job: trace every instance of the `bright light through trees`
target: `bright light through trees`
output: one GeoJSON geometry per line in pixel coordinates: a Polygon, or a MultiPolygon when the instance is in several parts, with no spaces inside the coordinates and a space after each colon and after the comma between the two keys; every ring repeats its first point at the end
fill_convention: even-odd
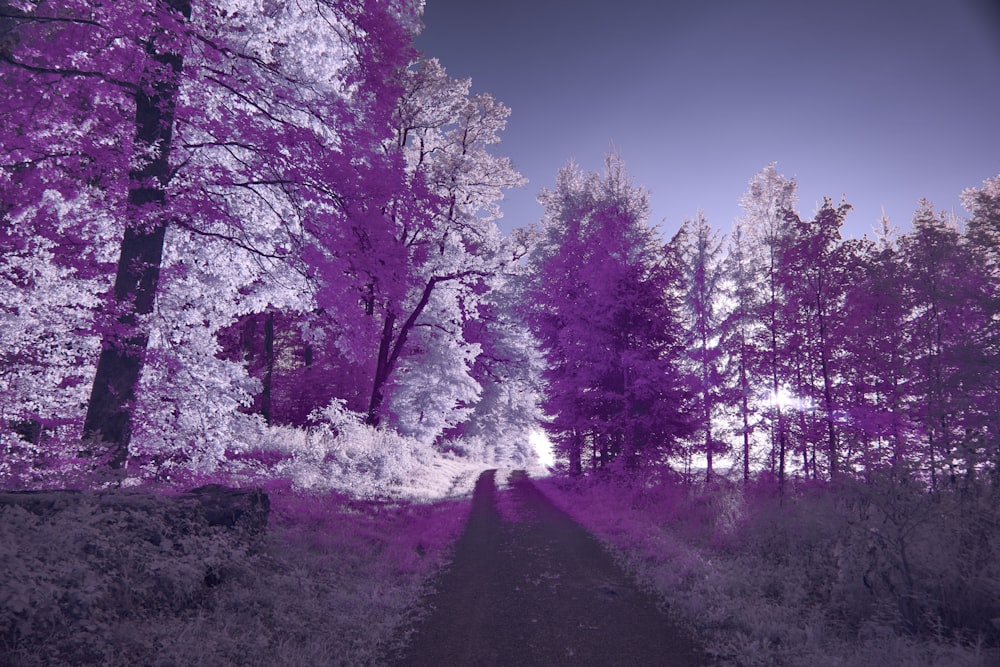
{"type": "Polygon", "coordinates": [[[777,393],[769,389],[763,404],[768,407],[772,407],[785,408],[798,411],[809,411],[815,407],[810,398],[797,396],[791,393],[787,387],[780,387],[777,393]]]}
{"type": "Polygon", "coordinates": [[[546,434],[540,430],[534,430],[529,436],[529,441],[539,461],[543,466],[548,467],[555,465],[556,461],[555,453],[551,442],[546,434]]]}

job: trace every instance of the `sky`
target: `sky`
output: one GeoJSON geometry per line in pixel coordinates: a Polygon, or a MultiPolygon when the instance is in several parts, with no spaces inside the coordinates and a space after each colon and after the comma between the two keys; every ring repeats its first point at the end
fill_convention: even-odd
{"type": "Polygon", "coordinates": [[[738,201],[752,176],[770,163],[799,183],[799,214],[810,217],[825,196],[854,205],[843,230],[846,237],[870,233],[884,213],[905,232],[922,196],[939,209],[963,215],[959,193],[1000,172],[1000,7],[995,0],[693,0],[502,0],[426,0],[424,30],[415,43],[426,56],[438,58],[452,77],[471,77],[475,93],[489,93],[513,109],[503,139],[493,152],[509,157],[530,183],[506,194],[502,230],[540,222],[543,211],[534,198],[571,158],[587,171],[602,171],[607,151],[618,150],[635,182],[651,192],[651,220],[668,236],[701,208],[712,225],[727,231],[740,213],[738,201]]]}

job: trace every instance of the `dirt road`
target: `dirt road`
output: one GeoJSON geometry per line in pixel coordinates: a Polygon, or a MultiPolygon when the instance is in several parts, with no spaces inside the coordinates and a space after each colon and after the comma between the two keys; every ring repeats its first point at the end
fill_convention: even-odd
{"type": "Polygon", "coordinates": [[[708,664],[692,641],[679,632],[656,607],[654,601],[636,588],[590,535],[539,492],[523,472],[513,472],[501,502],[504,512],[498,511],[494,471],[486,471],[478,478],[468,525],[456,545],[454,562],[439,581],[437,593],[429,600],[433,610],[416,629],[416,635],[404,655],[398,657],[397,665],[442,667],[451,666],[607,665],[681,667],[708,664]]]}

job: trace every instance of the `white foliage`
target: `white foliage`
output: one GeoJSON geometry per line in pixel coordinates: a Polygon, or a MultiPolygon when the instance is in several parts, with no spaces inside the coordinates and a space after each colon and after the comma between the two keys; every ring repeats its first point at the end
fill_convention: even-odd
{"type": "MultiPolygon", "coordinates": [[[[181,230],[171,229],[166,240],[161,283],[151,327],[147,358],[140,384],[134,418],[136,425],[133,449],[150,456],[178,455],[191,461],[194,468],[212,470],[229,450],[239,451],[247,446],[239,435],[248,431],[252,435],[259,417],[242,414],[240,408],[249,405],[260,386],[242,364],[220,358],[217,333],[241,314],[255,311],[262,304],[301,305],[302,294],[294,289],[281,289],[282,280],[271,280],[272,274],[245,252],[225,242],[194,237],[181,230]]],[[[280,265],[266,267],[280,274],[280,265]]]]}
{"type": "Polygon", "coordinates": [[[410,353],[400,362],[388,402],[389,409],[395,417],[394,422],[401,433],[427,443],[433,442],[447,429],[463,421],[470,415],[481,394],[481,388],[469,373],[476,358],[480,352],[480,346],[464,340],[461,329],[462,314],[459,302],[459,290],[449,284],[436,289],[409,341],[410,353]]]}
{"type": "Polygon", "coordinates": [[[4,252],[0,260],[0,338],[4,343],[0,355],[0,421],[5,429],[8,419],[34,418],[71,424],[82,420],[99,348],[99,338],[91,330],[94,313],[103,304],[99,294],[110,288],[109,276],[82,277],[73,265],[78,256],[66,257],[66,248],[59,248],[53,238],[72,235],[85,238],[89,246],[78,254],[90,253],[93,262],[112,262],[113,237],[121,230],[103,206],[101,193],[84,188],[70,201],[54,190],[48,190],[37,206],[25,208],[10,221],[14,249],[4,252]]]}

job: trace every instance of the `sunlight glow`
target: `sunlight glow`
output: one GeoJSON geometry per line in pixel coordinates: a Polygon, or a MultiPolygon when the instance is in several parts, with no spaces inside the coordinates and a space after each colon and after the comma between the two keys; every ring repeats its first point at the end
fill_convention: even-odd
{"type": "Polygon", "coordinates": [[[551,442],[543,431],[535,430],[529,436],[529,442],[536,451],[539,461],[544,466],[549,467],[555,465],[555,458],[551,442]]]}
{"type": "Polygon", "coordinates": [[[807,411],[811,410],[815,407],[810,399],[797,396],[793,394],[785,387],[781,387],[776,394],[773,390],[769,391],[764,403],[771,407],[788,408],[799,411],[807,411]]]}

